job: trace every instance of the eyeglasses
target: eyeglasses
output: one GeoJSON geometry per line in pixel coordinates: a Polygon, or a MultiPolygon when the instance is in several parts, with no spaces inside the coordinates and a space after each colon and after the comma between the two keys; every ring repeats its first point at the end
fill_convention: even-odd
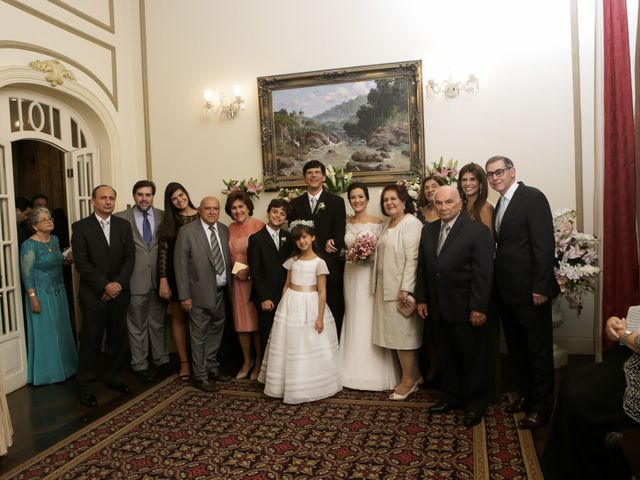
{"type": "Polygon", "coordinates": [[[53,219],[49,217],[48,218],[44,218],[37,221],[36,223],[40,223],[45,222],[53,221],[53,219]]]}
{"type": "Polygon", "coordinates": [[[504,168],[498,169],[494,171],[487,171],[486,174],[488,178],[492,178],[493,177],[497,178],[501,178],[507,170],[511,169],[513,167],[508,167],[504,168]]]}

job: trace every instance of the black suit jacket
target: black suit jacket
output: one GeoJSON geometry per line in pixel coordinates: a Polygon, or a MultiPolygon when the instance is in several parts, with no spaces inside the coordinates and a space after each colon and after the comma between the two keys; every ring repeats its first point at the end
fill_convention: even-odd
{"type": "Polygon", "coordinates": [[[281,229],[279,230],[280,248],[276,247],[265,225],[264,228],[249,237],[248,248],[248,262],[251,274],[252,282],[251,299],[259,310],[261,302],[271,300],[276,306],[281,298],[283,289],[286,279],[287,271],[282,265],[290,255],[294,244],[289,233],[281,229]]]}
{"type": "MultiPolygon", "coordinates": [[[[519,184],[503,216],[498,234],[493,235],[496,240],[496,250],[494,268],[495,282],[502,301],[508,304],[532,304],[532,292],[551,297],[558,295],[559,287],[554,274],[555,252],[555,244],[553,220],[549,204],[544,194],[537,189],[518,182],[519,184]]],[[[496,212],[499,212],[501,199],[496,206],[496,212]]]]}
{"type": "Polygon", "coordinates": [[[335,278],[339,272],[340,252],[344,245],[344,238],[346,226],[346,212],[344,200],[340,197],[323,190],[316,206],[315,212],[311,212],[308,194],[306,192],[290,202],[292,213],[289,223],[296,219],[313,220],[316,234],[316,241],[321,253],[322,257],[326,262],[331,274],[329,278],[334,281],[342,280],[335,278]],[[327,253],[325,249],[326,241],[333,238],[337,252],[332,254],[327,253]],[[319,208],[322,203],[325,208],[319,208]]]}
{"type": "Polygon", "coordinates": [[[89,309],[96,309],[107,308],[110,303],[128,303],[130,297],[129,282],[134,266],[135,250],[130,222],[111,214],[110,221],[110,244],[106,239],[101,226],[94,214],[72,224],[72,244],[74,264],[80,276],[79,299],[81,307],[89,309]],[[118,282],[122,287],[122,292],[116,299],[106,302],[100,300],[105,287],[109,282],[118,282]]]}
{"type": "Polygon", "coordinates": [[[439,256],[436,252],[441,226],[440,220],[427,224],[423,227],[420,242],[415,297],[418,303],[427,303],[430,317],[437,321],[441,320],[450,323],[459,323],[468,322],[470,310],[488,313],[491,292],[493,271],[493,246],[489,230],[483,223],[472,220],[464,211],[461,212],[448,235],[439,256]]]}

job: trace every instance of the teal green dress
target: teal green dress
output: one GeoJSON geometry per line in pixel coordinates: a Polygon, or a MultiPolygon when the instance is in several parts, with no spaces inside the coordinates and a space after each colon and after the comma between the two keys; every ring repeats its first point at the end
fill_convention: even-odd
{"type": "Polygon", "coordinates": [[[39,385],[60,382],[75,374],[77,370],[78,358],[70,321],[69,312],[63,279],[63,268],[64,259],[60,250],[57,237],[52,234],[50,243],[39,242],[30,238],[21,245],[20,254],[20,263],[23,283],[25,288],[25,308],[27,327],[28,357],[28,383],[39,385]],[[28,289],[34,289],[38,297],[41,308],[40,314],[31,312],[28,289]]]}

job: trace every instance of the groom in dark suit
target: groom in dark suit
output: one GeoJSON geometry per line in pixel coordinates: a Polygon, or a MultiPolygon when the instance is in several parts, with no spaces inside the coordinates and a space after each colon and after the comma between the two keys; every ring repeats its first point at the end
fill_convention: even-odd
{"type": "Polygon", "coordinates": [[[73,232],[71,241],[75,266],[80,276],[79,292],[78,296],[82,314],[82,326],[80,336],[79,361],[77,377],[80,387],[80,403],[86,406],[96,406],[95,386],[100,376],[100,357],[103,335],[106,329],[106,343],[108,364],[103,376],[108,388],[124,393],[128,392],[128,386],[121,380],[120,369],[126,358],[127,348],[126,314],[130,298],[129,282],[134,268],[135,252],[131,227],[129,222],[112,214],[115,206],[116,191],[107,184],[95,187],[91,195],[94,213],[72,225],[73,232]]]}
{"type": "Polygon", "coordinates": [[[509,414],[526,410],[527,416],[519,421],[519,427],[527,429],[538,428],[548,421],[553,408],[554,396],[554,378],[552,336],[552,316],[551,301],[560,291],[554,274],[555,248],[553,220],[549,204],[544,194],[537,189],[516,181],[516,170],[512,161],[508,157],[494,156],[486,162],[486,171],[490,186],[502,196],[496,206],[494,221],[494,237],[496,241],[496,251],[494,263],[495,286],[494,291],[510,357],[514,366],[519,398],[505,409],[509,414]]]}
{"type": "Polygon", "coordinates": [[[340,197],[323,190],[323,184],[326,178],[326,166],[318,160],[310,160],[303,167],[303,175],[307,188],[307,192],[291,201],[292,215],[289,222],[300,219],[313,221],[316,234],[316,242],[327,265],[330,272],[327,281],[327,303],[335,320],[338,333],[340,335],[344,312],[343,282],[344,264],[344,259],[339,255],[344,246],[344,238],[346,226],[346,212],[344,200],[340,197]]]}
{"type": "Polygon", "coordinates": [[[250,269],[252,281],[251,299],[256,306],[259,318],[259,328],[262,347],[264,353],[273,323],[275,312],[282,295],[287,273],[283,264],[290,255],[294,244],[289,233],[281,228],[287,220],[289,208],[288,201],[278,198],[272,200],[269,204],[267,213],[268,221],[264,228],[249,237],[248,246],[248,262],[250,269]]]}
{"type": "Polygon", "coordinates": [[[464,406],[463,424],[469,428],[482,420],[490,395],[487,372],[486,346],[487,342],[486,319],[490,303],[493,269],[493,247],[489,230],[485,225],[472,219],[462,210],[463,202],[456,187],[444,186],[437,189],[434,199],[435,208],[440,220],[426,225],[423,229],[420,244],[415,296],[418,303],[418,313],[424,320],[428,313],[433,323],[438,355],[443,375],[442,389],[445,395],[436,405],[430,408],[430,413],[444,413],[459,406],[464,406]]]}

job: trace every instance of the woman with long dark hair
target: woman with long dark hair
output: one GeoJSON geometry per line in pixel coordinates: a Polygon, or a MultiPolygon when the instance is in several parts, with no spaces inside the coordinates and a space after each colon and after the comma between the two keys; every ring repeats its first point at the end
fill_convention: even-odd
{"type": "Polygon", "coordinates": [[[463,166],[460,170],[457,185],[458,190],[463,200],[468,215],[473,219],[481,222],[487,226],[493,237],[493,220],[494,208],[487,199],[488,195],[488,182],[486,173],[480,165],[472,162],[463,166]]]}
{"type": "Polygon", "coordinates": [[[160,297],[170,302],[172,322],[172,332],[180,360],[180,367],[179,374],[181,379],[188,380],[190,376],[189,358],[187,352],[187,319],[180,305],[174,273],[173,260],[175,242],[180,227],[198,219],[198,211],[190,200],[188,192],[180,183],[172,182],[167,185],[164,195],[164,202],[165,216],[159,227],[158,269],[160,280],[159,293],[160,297]]]}

